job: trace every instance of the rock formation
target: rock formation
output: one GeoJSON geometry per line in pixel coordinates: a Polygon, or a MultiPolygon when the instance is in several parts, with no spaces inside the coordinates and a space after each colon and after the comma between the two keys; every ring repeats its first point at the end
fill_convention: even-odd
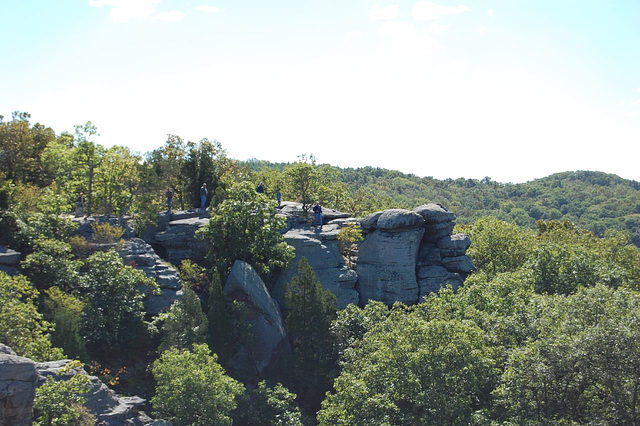
{"type": "Polygon", "coordinates": [[[33,418],[33,404],[35,396],[35,391],[38,377],[34,362],[30,359],[17,356],[11,349],[4,345],[1,345],[0,352],[0,425],[26,426],[31,425],[33,418]]]}
{"type": "Polygon", "coordinates": [[[0,245],[0,271],[5,272],[10,275],[15,275],[19,272],[17,268],[19,264],[21,253],[18,252],[4,246],[0,245]]]}
{"type": "Polygon", "coordinates": [[[206,242],[195,238],[195,232],[201,227],[205,225],[209,222],[208,216],[203,216],[194,211],[189,211],[185,212],[177,212],[171,215],[171,220],[165,223],[164,228],[159,225],[158,232],[154,234],[153,238],[147,240],[147,242],[161,246],[166,253],[165,259],[175,265],[180,265],[182,260],[189,259],[199,263],[203,262],[207,251],[207,246],[206,242]]]}
{"type": "Polygon", "coordinates": [[[281,363],[292,352],[287,338],[279,308],[271,297],[264,283],[256,271],[248,263],[236,260],[224,286],[224,291],[227,302],[239,301],[244,303],[247,308],[252,331],[256,340],[254,348],[246,348],[231,362],[236,366],[238,375],[254,378],[258,376],[267,375],[279,368],[281,363]]]}
{"type": "Polygon", "coordinates": [[[132,238],[125,241],[122,247],[118,251],[125,264],[133,266],[137,269],[142,270],[146,276],[155,279],[161,289],[162,295],[154,295],[146,288],[141,290],[146,291],[147,295],[144,301],[145,311],[151,315],[156,315],[161,312],[168,310],[173,303],[183,298],[182,284],[177,271],[162,261],[150,245],[140,238],[132,238]]]}

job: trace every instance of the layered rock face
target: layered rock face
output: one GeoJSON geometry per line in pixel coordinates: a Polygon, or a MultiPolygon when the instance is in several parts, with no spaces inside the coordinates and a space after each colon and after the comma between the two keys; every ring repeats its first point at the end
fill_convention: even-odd
{"type": "Polygon", "coordinates": [[[207,250],[207,246],[206,242],[195,238],[195,232],[200,228],[210,222],[208,216],[203,216],[194,211],[188,211],[186,212],[177,212],[170,217],[170,221],[166,222],[166,215],[161,216],[165,221],[159,224],[158,232],[154,234],[152,239],[146,239],[149,243],[161,245],[166,252],[166,260],[175,265],[179,265],[183,260],[190,259],[199,263],[204,261],[207,250]]]}
{"type": "Polygon", "coordinates": [[[4,345],[0,345],[0,425],[5,425],[26,426],[31,425],[33,418],[33,405],[38,377],[34,362],[30,359],[17,356],[11,349],[4,345]]]}
{"type": "Polygon", "coordinates": [[[245,350],[238,354],[232,362],[238,369],[237,373],[251,377],[267,375],[279,367],[280,363],[291,353],[291,348],[287,337],[279,308],[271,297],[264,283],[256,271],[248,263],[236,260],[224,286],[224,291],[227,302],[242,301],[248,309],[248,313],[256,343],[255,348],[245,350]]]}
{"type": "Polygon", "coordinates": [[[153,278],[158,284],[162,293],[161,295],[155,295],[145,288],[140,290],[146,292],[147,296],[144,301],[145,310],[148,314],[155,315],[163,311],[168,310],[173,303],[183,298],[182,284],[177,271],[166,264],[162,262],[161,258],[157,255],[152,247],[143,240],[138,238],[133,238],[125,241],[122,247],[118,252],[126,265],[134,266],[145,273],[147,277],[153,278]]]}
{"type": "Polygon", "coordinates": [[[420,243],[425,232],[424,225],[424,220],[419,214],[406,210],[395,209],[371,214],[362,220],[361,225],[369,233],[360,245],[356,269],[358,277],[358,288],[360,296],[360,304],[364,305],[370,300],[377,300],[389,305],[397,301],[409,304],[414,303],[418,300],[419,289],[416,277],[416,263],[420,243]]]}
{"type": "Polygon", "coordinates": [[[451,285],[455,288],[459,287],[468,274],[475,269],[470,259],[465,253],[471,242],[468,236],[461,234],[451,235],[454,225],[455,215],[439,204],[426,204],[411,211],[405,210],[388,210],[371,214],[361,221],[361,225],[368,234],[360,246],[356,269],[359,279],[358,286],[361,306],[372,300],[378,300],[391,306],[396,300],[409,304],[422,301],[428,293],[435,292],[447,285],[451,285]]]}
{"type": "Polygon", "coordinates": [[[346,266],[337,238],[342,222],[338,219],[334,219],[324,226],[322,230],[316,230],[305,227],[298,227],[290,229],[284,234],[285,241],[295,248],[295,256],[288,269],[281,273],[273,289],[272,293],[281,305],[283,304],[285,286],[298,271],[298,263],[301,258],[305,257],[314,270],[324,289],[332,291],[337,296],[337,307],[341,309],[346,307],[349,303],[358,304],[359,296],[355,288],[358,277],[354,271],[346,266]]]}

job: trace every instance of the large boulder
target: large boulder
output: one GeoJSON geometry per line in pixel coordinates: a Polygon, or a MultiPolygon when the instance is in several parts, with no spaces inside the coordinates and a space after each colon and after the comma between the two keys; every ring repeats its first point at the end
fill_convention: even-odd
{"type": "Polygon", "coordinates": [[[416,279],[416,267],[418,250],[424,233],[423,225],[424,221],[420,216],[412,212],[404,210],[387,210],[377,215],[376,225],[368,224],[377,228],[366,237],[359,247],[356,269],[359,280],[357,287],[360,295],[360,304],[364,305],[370,300],[377,300],[389,305],[397,301],[409,304],[417,303],[419,294],[418,285],[416,279]]]}
{"type": "Polygon", "coordinates": [[[443,206],[440,204],[432,204],[427,204],[416,207],[413,211],[423,217],[426,223],[430,224],[448,222],[453,222],[456,216],[443,206]]]}
{"type": "Polygon", "coordinates": [[[437,246],[440,250],[443,257],[453,257],[460,256],[464,255],[471,244],[471,241],[468,235],[462,234],[456,234],[443,237],[437,241],[437,246]]]}
{"type": "Polygon", "coordinates": [[[290,344],[286,336],[284,325],[279,308],[271,297],[264,283],[256,271],[248,263],[238,260],[234,264],[227,278],[224,288],[224,292],[227,302],[239,301],[244,303],[247,308],[252,331],[256,340],[255,348],[243,352],[232,362],[236,367],[238,376],[252,378],[263,375],[268,376],[281,367],[283,362],[291,352],[290,344]]]}
{"type": "Polygon", "coordinates": [[[307,228],[292,228],[284,234],[285,241],[295,248],[295,257],[287,269],[281,273],[274,286],[272,293],[281,305],[284,305],[284,291],[286,285],[298,271],[298,263],[301,258],[306,258],[316,274],[324,289],[333,292],[337,298],[337,306],[340,310],[350,304],[358,304],[359,298],[355,285],[358,277],[356,273],[345,265],[345,261],[342,255],[337,237],[341,225],[333,222],[324,226],[322,230],[315,230],[307,228]]]}
{"type": "Polygon", "coordinates": [[[18,274],[18,266],[20,259],[21,253],[1,245],[0,246],[0,270],[8,274],[13,276],[18,274]]]}
{"type": "Polygon", "coordinates": [[[5,352],[0,353],[0,425],[7,425],[24,426],[31,425],[33,418],[33,405],[38,376],[36,371],[35,364],[32,360],[15,355],[11,349],[3,345],[5,352]]]}

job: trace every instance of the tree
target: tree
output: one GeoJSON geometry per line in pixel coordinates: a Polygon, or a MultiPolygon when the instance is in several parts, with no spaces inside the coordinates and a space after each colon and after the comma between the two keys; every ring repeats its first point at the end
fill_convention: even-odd
{"type": "Polygon", "coordinates": [[[272,387],[268,386],[265,381],[261,381],[256,388],[246,391],[244,395],[239,399],[238,406],[233,414],[233,420],[235,424],[247,426],[269,426],[273,425],[290,426],[302,426],[303,424],[301,412],[295,402],[296,395],[292,393],[285,387],[279,383],[272,387]]]}
{"type": "Polygon", "coordinates": [[[171,349],[163,352],[160,358],[154,362],[152,370],[157,383],[155,396],[151,400],[155,412],[158,416],[171,421],[178,425],[232,425],[231,413],[236,407],[236,397],[243,393],[244,388],[242,384],[227,376],[222,368],[217,362],[216,354],[210,355],[207,345],[203,344],[195,344],[192,351],[175,349],[171,349]]]}
{"type": "MultiPolygon", "coordinates": [[[[186,144],[183,139],[176,135],[168,134],[164,146],[148,153],[146,161],[151,164],[160,182],[166,187],[174,188],[176,197],[183,211],[185,208],[185,197],[187,190],[188,184],[187,180],[183,177],[184,165],[186,158],[186,144]]],[[[163,186],[160,186],[156,189],[162,191],[163,186]]]]}
{"type": "Polygon", "coordinates": [[[304,257],[298,263],[298,272],[287,286],[285,292],[286,305],[289,309],[285,321],[287,331],[294,353],[293,365],[294,389],[304,403],[305,408],[312,412],[316,411],[325,392],[330,389],[334,364],[333,349],[330,331],[331,322],[336,317],[336,297],[331,291],[323,289],[313,269],[304,257]]]}
{"type": "Polygon", "coordinates": [[[39,293],[24,276],[11,277],[0,270],[0,341],[8,345],[20,356],[31,358],[37,361],[60,360],[63,356],[61,349],[53,348],[48,334],[51,328],[51,324],[43,319],[42,315],[38,311],[35,303],[38,297],[39,293]]]}
{"type": "Polygon", "coordinates": [[[226,305],[220,277],[215,270],[212,274],[211,284],[209,288],[208,307],[207,316],[209,323],[209,343],[222,362],[226,362],[231,357],[234,344],[232,337],[232,321],[229,310],[226,305]]]}
{"type": "Polygon", "coordinates": [[[144,330],[142,320],[144,316],[144,310],[142,302],[144,295],[138,290],[138,286],[145,286],[152,289],[157,289],[157,284],[151,279],[146,277],[143,272],[124,265],[119,255],[112,249],[107,252],[98,252],[90,256],[86,262],[87,271],[84,277],[84,282],[87,289],[87,304],[83,320],[82,333],[87,342],[87,348],[93,357],[104,355],[107,348],[111,351],[118,347],[134,344],[144,330]]]}
{"type": "Polygon", "coordinates": [[[104,205],[104,213],[107,217],[113,213],[121,216],[127,213],[132,206],[137,189],[140,182],[139,178],[138,169],[140,158],[132,154],[127,147],[119,146],[113,146],[103,153],[100,163],[95,172],[96,190],[96,194],[104,205]]]}
{"type": "Polygon", "coordinates": [[[359,225],[353,222],[349,222],[342,228],[340,230],[337,237],[341,244],[341,251],[343,255],[347,260],[347,266],[351,268],[353,267],[352,258],[357,249],[357,243],[363,239],[362,231],[359,225]]]}
{"type": "Polygon", "coordinates": [[[84,362],[88,362],[89,358],[84,341],[80,333],[83,311],[85,307],[85,303],[73,296],[65,293],[57,287],[52,287],[45,291],[47,296],[45,304],[50,317],[55,326],[51,336],[51,340],[54,345],[62,349],[67,357],[80,360],[84,362]]]}
{"type": "Polygon", "coordinates": [[[346,352],[341,373],[334,383],[335,392],[327,396],[318,415],[319,425],[351,424],[356,425],[473,424],[476,412],[484,406],[496,379],[494,351],[489,345],[483,332],[474,325],[457,321],[427,320],[417,311],[407,314],[400,309],[394,309],[389,320],[367,333],[359,343],[346,352]]]}
{"type": "Polygon", "coordinates": [[[42,291],[50,287],[56,286],[68,293],[80,294],[81,284],[80,269],[82,262],[74,259],[70,244],[58,240],[41,238],[35,241],[34,246],[34,252],[28,255],[20,265],[24,273],[37,288],[42,291]]]}
{"type": "Polygon", "coordinates": [[[317,201],[317,189],[319,185],[318,179],[319,175],[317,169],[315,157],[311,154],[308,158],[305,154],[299,156],[299,161],[285,168],[286,181],[288,184],[286,190],[288,198],[299,201],[302,205],[302,208],[306,218],[311,207],[317,201]]]}
{"type": "Polygon", "coordinates": [[[199,191],[202,183],[207,183],[209,193],[207,203],[214,199],[214,205],[222,200],[214,198],[220,191],[222,183],[222,177],[227,169],[229,161],[226,156],[226,151],[222,149],[221,143],[214,141],[210,141],[204,138],[198,144],[188,141],[186,155],[182,164],[181,174],[186,181],[187,187],[187,197],[192,207],[200,207],[200,198],[199,191]]]}
{"type": "Polygon", "coordinates": [[[228,198],[221,203],[214,211],[209,223],[198,231],[200,236],[209,242],[209,249],[207,255],[207,260],[222,277],[226,277],[235,261],[242,260],[252,265],[263,279],[280,268],[285,268],[293,257],[293,248],[284,242],[284,238],[279,231],[285,227],[285,219],[276,215],[275,203],[255,191],[252,184],[247,182],[233,184],[228,198]]]}
{"type": "Polygon", "coordinates": [[[87,214],[89,217],[92,213],[93,201],[93,186],[96,168],[101,164],[104,153],[104,148],[91,141],[91,137],[97,134],[97,129],[95,125],[89,121],[83,125],[78,125],[74,126],[77,143],[76,146],[76,155],[75,162],[79,164],[84,170],[80,171],[86,176],[87,192],[87,214]]]}
{"type": "Polygon", "coordinates": [[[195,292],[187,286],[183,287],[184,295],[183,299],[172,305],[170,310],[165,316],[163,327],[164,337],[158,349],[160,353],[171,348],[186,349],[190,349],[196,344],[205,343],[207,339],[208,325],[208,321],[202,309],[200,301],[195,292]]]}

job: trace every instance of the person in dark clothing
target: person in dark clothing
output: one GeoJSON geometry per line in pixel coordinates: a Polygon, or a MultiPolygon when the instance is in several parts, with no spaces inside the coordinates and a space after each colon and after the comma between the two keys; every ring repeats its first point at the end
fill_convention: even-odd
{"type": "Polygon", "coordinates": [[[201,201],[200,208],[201,212],[205,212],[205,206],[208,194],[207,185],[206,183],[203,183],[201,188],[200,189],[200,195],[201,201]]]}
{"type": "Polygon", "coordinates": [[[166,194],[168,210],[169,214],[171,212],[172,204],[173,191],[171,187],[169,187],[166,192],[166,194]]]}
{"type": "Polygon", "coordinates": [[[322,209],[319,202],[318,202],[314,205],[313,209],[314,215],[314,225],[312,226],[316,227],[318,225],[319,225],[321,229],[323,224],[322,221],[322,209]]]}
{"type": "Polygon", "coordinates": [[[262,181],[256,188],[256,192],[263,194],[264,194],[265,190],[264,189],[264,184],[262,181]]]}
{"type": "Polygon", "coordinates": [[[80,217],[84,215],[84,211],[85,199],[83,192],[79,192],[78,197],[76,203],[76,217],[80,217]]]}
{"type": "Polygon", "coordinates": [[[278,205],[279,208],[281,206],[281,202],[282,196],[281,191],[278,189],[276,193],[276,197],[278,205]]]}

